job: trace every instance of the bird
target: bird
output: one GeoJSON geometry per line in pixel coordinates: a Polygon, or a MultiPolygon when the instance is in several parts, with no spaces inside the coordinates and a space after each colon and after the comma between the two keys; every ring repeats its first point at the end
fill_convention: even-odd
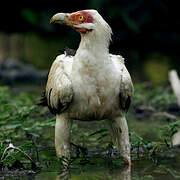
{"type": "Polygon", "coordinates": [[[87,121],[99,120],[106,119],[109,127],[112,138],[112,140],[119,151],[125,163],[130,166],[131,164],[129,134],[127,122],[125,116],[129,108],[133,98],[134,92],[133,84],[129,73],[125,66],[124,59],[121,55],[116,55],[109,53],[109,46],[111,41],[112,29],[97,11],[93,9],[89,9],[70,13],[57,13],[50,19],[50,23],[56,23],[68,26],[80,33],[81,39],[79,46],[76,52],[72,52],[68,53],[68,49],[64,54],[58,55],[52,64],[48,76],[44,98],[45,104],[49,107],[50,111],[56,115],[55,132],[55,144],[56,154],[58,158],[65,157],[70,159],[70,139],[72,122],[76,120],[87,121]]]}

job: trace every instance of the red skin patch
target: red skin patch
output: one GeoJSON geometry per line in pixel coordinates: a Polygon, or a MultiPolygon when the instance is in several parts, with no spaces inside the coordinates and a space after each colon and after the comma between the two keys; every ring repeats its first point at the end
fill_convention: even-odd
{"type": "MultiPolygon", "coordinates": [[[[93,23],[93,18],[91,14],[92,13],[90,13],[86,11],[79,11],[75,13],[72,13],[70,16],[70,21],[73,23],[71,24],[79,25],[77,24],[88,23],[93,23]]],[[[86,33],[86,32],[90,31],[90,30],[83,28],[75,28],[72,26],[73,28],[82,33],[86,33]]]]}
{"type": "Polygon", "coordinates": [[[93,18],[91,14],[89,12],[85,11],[79,11],[75,13],[72,13],[70,17],[71,21],[75,24],[88,23],[93,23],[93,18]],[[82,17],[83,15],[83,20],[81,20],[79,19],[81,15],[82,17]]]}

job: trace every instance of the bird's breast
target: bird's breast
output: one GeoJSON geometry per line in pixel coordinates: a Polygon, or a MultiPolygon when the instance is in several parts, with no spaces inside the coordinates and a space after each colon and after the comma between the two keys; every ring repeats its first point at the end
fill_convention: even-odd
{"type": "Polygon", "coordinates": [[[113,72],[108,72],[107,68],[103,70],[104,69],[100,69],[96,70],[96,68],[90,68],[88,67],[83,69],[81,67],[72,77],[72,81],[74,93],[72,106],[71,111],[74,117],[72,118],[81,120],[88,119],[102,119],[109,115],[113,113],[113,111],[117,108],[118,88],[118,84],[117,80],[115,76],[114,77],[112,76],[113,72]]]}

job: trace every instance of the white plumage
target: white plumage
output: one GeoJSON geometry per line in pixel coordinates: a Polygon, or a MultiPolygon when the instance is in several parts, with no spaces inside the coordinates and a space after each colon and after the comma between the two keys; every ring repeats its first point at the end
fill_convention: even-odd
{"type": "Polygon", "coordinates": [[[58,158],[63,156],[70,157],[70,132],[72,120],[93,120],[108,119],[111,129],[112,137],[115,144],[120,151],[125,161],[130,165],[130,149],[128,129],[125,117],[125,114],[129,107],[133,94],[133,87],[131,78],[124,64],[124,59],[118,55],[109,54],[109,45],[112,32],[110,27],[96,10],[83,10],[71,14],[63,13],[56,14],[52,17],[51,22],[63,23],[79,31],[81,35],[81,42],[75,56],[71,56],[64,54],[58,56],[52,65],[49,74],[46,89],[46,93],[47,103],[49,107],[56,115],[55,140],[56,151],[58,158]]]}

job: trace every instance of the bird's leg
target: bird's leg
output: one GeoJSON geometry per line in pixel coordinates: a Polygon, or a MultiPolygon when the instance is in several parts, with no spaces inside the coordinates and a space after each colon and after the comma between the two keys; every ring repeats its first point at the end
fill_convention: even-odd
{"type": "Polygon", "coordinates": [[[62,115],[56,115],[56,119],[55,132],[55,142],[56,154],[58,158],[64,157],[66,158],[70,158],[70,132],[72,124],[72,120],[68,119],[66,115],[64,114],[60,114],[62,115]]]}
{"type": "Polygon", "coordinates": [[[125,116],[121,116],[123,117],[117,117],[113,119],[109,120],[110,127],[112,136],[113,143],[116,145],[120,152],[122,156],[125,163],[129,166],[131,165],[130,148],[129,135],[128,128],[125,116]]]}

